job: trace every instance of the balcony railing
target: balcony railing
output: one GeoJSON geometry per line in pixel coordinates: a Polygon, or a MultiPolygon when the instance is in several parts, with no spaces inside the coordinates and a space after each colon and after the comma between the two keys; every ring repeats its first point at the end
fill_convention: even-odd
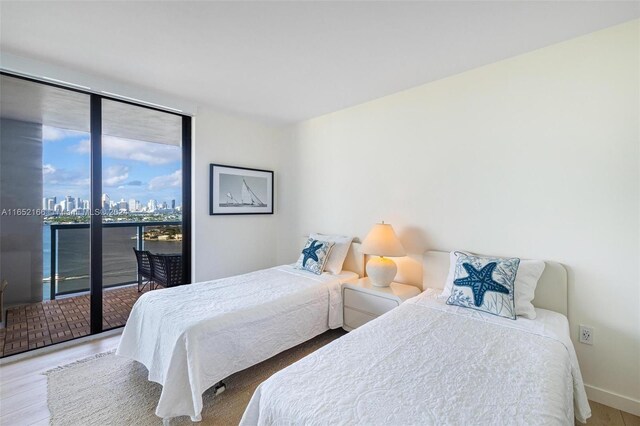
{"type": "MultiPolygon", "coordinates": [[[[121,286],[137,282],[136,258],[132,249],[148,250],[154,253],[181,253],[182,248],[181,233],[181,222],[120,222],[103,224],[103,288],[121,286]]],[[[50,224],[50,282],[44,284],[49,286],[49,298],[54,299],[58,296],[89,291],[90,286],[89,275],[90,256],[89,251],[89,224],[50,224]]],[[[47,236],[45,231],[45,241],[47,236]]]]}

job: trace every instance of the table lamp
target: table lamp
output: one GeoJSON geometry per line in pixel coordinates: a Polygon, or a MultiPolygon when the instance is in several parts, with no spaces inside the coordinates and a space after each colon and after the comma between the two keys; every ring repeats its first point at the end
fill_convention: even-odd
{"type": "Polygon", "coordinates": [[[361,252],[374,256],[366,263],[366,272],[374,286],[383,287],[388,287],[393,280],[397,271],[397,267],[394,261],[385,257],[386,256],[398,257],[407,255],[405,250],[395,233],[391,225],[383,223],[375,224],[365,239],[361,247],[361,252]]]}

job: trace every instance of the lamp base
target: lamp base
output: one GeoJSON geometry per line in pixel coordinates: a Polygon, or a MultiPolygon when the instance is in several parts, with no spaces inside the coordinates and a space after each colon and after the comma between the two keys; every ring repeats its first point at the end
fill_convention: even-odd
{"type": "Polygon", "coordinates": [[[383,257],[373,257],[366,263],[366,271],[371,281],[372,285],[379,287],[388,287],[395,277],[397,270],[397,266],[393,260],[383,257]]]}

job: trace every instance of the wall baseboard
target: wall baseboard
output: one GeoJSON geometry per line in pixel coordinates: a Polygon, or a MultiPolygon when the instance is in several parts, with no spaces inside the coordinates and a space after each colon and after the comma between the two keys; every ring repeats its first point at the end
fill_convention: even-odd
{"type": "Polygon", "coordinates": [[[590,385],[585,385],[586,392],[589,399],[594,401],[635,415],[640,417],[640,400],[638,400],[621,395],[590,385]]]}

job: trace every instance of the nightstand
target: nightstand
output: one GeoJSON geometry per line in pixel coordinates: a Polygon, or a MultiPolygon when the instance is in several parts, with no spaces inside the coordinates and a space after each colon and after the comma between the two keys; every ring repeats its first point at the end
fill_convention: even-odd
{"type": "Polygon", "coordinates": [[[368,322],[398,306],[409,298],[416,296],[422,292],[418,287],[393,282],[389,287],[376,287],[371,284],[369,278],[363,278],[351,283],[347,283],[343,284],[342,289],[344,312],[344,323],[343,327],[346,331],[350,331],[368,322]]]}

